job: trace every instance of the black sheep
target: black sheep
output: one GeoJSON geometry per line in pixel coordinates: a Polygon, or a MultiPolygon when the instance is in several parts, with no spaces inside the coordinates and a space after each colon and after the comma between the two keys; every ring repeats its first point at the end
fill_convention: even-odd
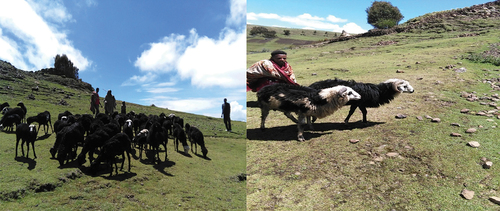
{"type": "Polygon", "coordinates": [[[335,78],[337,79],[332,80],[330,79],[313,83],[309,87],[316,89],[321,89],[338,85],[342,85],[350,87],[361,95],[361,99],[359,100],[350,101],[345,105],[351,105],[349,113],[343,122],[348,123],[349,119],[354,112],[358,107],[362,111],[363,117],[363,122],[367,123],[367,112],[366,108],[375,108],[388,103],[401,93],[413,93],[414,91],[413,87],[407,81],[399,79],[390,79],[382,83],[377,84],[367,83],[360,83],[353,80],[349,80],[347,81],[335,78]]]}
{"type": "MultiPolygon", "coordinates": [[[[90,168],[90,172],[94,174],[97,172],[98,167],[101,162],[107,162],[111,168],[113,163],[115,164],[115,171],[118,175],[118,169],[117,165],[115,161],[115,157],[122,154],[123,158],[121,168],[120,170],[123,170],[125,159],[126,154],[129,163],[128,168],[129,173],[131,168],[130,153],[133,153],[131,146],[131,142],[127,135],[123,133],[119,133],[114,136],[110,139],[101,147],[101,151],[99,152],[99,156],[92,162],[90,168]]],[[[112,176],[113,169],[111,169],[111,172],[109,176],[112,176]]]]}
{"type": "Polygon", "coordinates": [[[16,126],[16,152],[15,157],[17,157],[18,153],[18,146],[19,140],[23,139],[22,140],[21,147],[23,157],[24,155],[24,148],[23,146],[25,142],[27,147],[27,152],[26,156],[28,159],[29,155],[29,146],[31,143],[33,151],[34,157],[35,158],[37,158],[34,145],[35,139],[36,141],[37,133],[36,126],[34,125],[29,125],[25,123],[22,123],[16,126]]]}
{"type": "Polygon", "coordinates": [[[26,116],[27,110],[27,109],[24,104],[24,103],[21,102],[16,105],[20,107],[18,107],[10,109],[3,115],[5,116],[9,116],[13,114],[16,114],[20,116],[22,120],[21,119],[22,123],[26,116]]]}
{"type": "Polygon", "coordinates": [[[165,160],[167,160],[167,148],[168,136],[163,128],[158,122],[154,122],[149,129],[149,132],[147,138],[147,143],[154,154],[153,163],[155,163],[158,159],[158,165],[161,161],[161,160],[159,156],[159,145],[163,145],[165,149],[165,160]]]}
{"type": "Polygon", "coordinates": [[[56,140],[53,147],[50,150],[52,156],[56,158],[61,166],[68,160],[73,160],[76,158],[78,143],[83,143],[85,130],[80,122],[77,122],[63,128],[56,136],[56,140]]]}
{"type": "Polygon", "coordinates": [[[131,119],[127,119],[123,125],[123,133],[127,134],[129,136],[130,140],[133,140],[134,136],[133,135],[134,131],[133,130],[133,121],[131,119]]]}
{"type": "Polygon", "coordinates": [[[41,125],[45,126],[44,127],[45,134],[49,133],[48,132],[48,128],[49,130],[51,126],[52,128],[52,132],[54,132],[54,130],[51,121],[51,116],[49,111],[45,111],[41,113],[40,113],[36,116],[28,117],[27,120],[27,124],[29,125],[34,122],[37,122],[39,125],[37,132],[39,131],[41,125]]]}
{"type": "Polygon", "coordinates": [[[201,131],[197,128],[193,126],[191,126],[187,123],[186,122],[185,129],[186,127],[186,132],[188,136],[188,138],[191,143],[191,151],[196,154],[197,154],[197,145],[201,146],[200,147],[204,158],[207,158],[208,151],[205,146],[204,137],[201,131]],[[195,152],[193,152],[193,147],[195,150],[195,152]],[[193,146],[194,143],[194,148],[193,146]]]}
{"type": "Polygon", "coordinates": [[[183,146],[184,148],[184,152],[187,153],[189,149],[186,138],[186,133],[183,129],[178,123],[174,123],[173,128],[174,145],[177,152],[178,150],[179,141],[183,146]]]}
{"type": "Polygon", "coordinates": [[[94,151],[99,147],[100,147],[108,140],[113,136],[119,133],[120,132],[118,127],[113,123],[108,123],[91,134],[86,137],[84,142],[83,145],[82,150],[78,156],[77,160],[79,165],[81,165],[86,162],[85,161],[85,156],[88,152],[89,154],[89,159],[92,163],[94,151]]]}
{"type": "Polygon", "coordinates": [[[2,130],[5,128],[9,131],[13,132],[13,126],[16,125],[16,126],[21,123],[22,118],[17,114],[13,114],[9,115],[4,115],[0,120],[0,130],[2,130]]]}

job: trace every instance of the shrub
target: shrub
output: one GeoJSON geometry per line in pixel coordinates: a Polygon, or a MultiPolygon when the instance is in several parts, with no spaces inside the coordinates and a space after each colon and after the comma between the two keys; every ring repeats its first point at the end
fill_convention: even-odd
{"type": "Polygon", "coordinates": [[[368,23],[378,29],[382,29],[391,28],[397,25],[404,17],[400,12],[398,8],[393,6],[390,2],[380,1],[373,2],[371,7],[367,8],[366,11],[368,15],[368,23]]]}

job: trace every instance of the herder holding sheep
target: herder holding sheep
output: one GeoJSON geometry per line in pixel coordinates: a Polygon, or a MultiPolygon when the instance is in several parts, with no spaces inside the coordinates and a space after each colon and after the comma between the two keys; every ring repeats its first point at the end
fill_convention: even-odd
{"type": "Polygon", "coordinates": [[[295,78],[292,68],[286,60],[287,58],[287,53],[280,50],[276,50],[271,53],[271,58],[267,60],[262,60],[257,62],[247,69],[247,91],[251,91],[255,92],[259,91],[263,87],[271,84],[278,83],[287,83],[291,84],[298,85],[295,78]]]}
{"type": "Polygon", "coordinates": [[[93,113],[95,115],[97,115],[99,112],[99,106],[101,105],[100,102],[98,92],[99,92],[99,88],[96,88],[96,90],[92,92],[91,98],[91,102],[90,109],[93,113]]]}
{"type": "Polygon", "coordinates": [[[115,98],[112,94],[111,90],[108,90],[107,94],[105,98],[105,114],[110,115],[112,115],[116,106],[116,102],[115,98]]]}

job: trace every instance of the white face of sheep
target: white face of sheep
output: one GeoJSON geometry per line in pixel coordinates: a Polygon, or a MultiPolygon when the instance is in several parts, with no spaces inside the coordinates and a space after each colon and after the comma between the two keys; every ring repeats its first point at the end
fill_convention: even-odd
{"type": "Polygon", "coordinates": [[[391,83],[393,84],[393,88],[401,93],[413,93],[414,91],[413,87],[412,87],[408,81],[399,79],[390,79],[385,82],[386,83],[391,83]]]}
{"type": "Polygon", "coordinates": [[[32,132],[36,132],[36,126],[32,124],[30,124],[29,127],[29,131],[32,132]]]}
{"type": "Polygon", "coordinates": [[[339,95],[341,95],[343,97],[348,99],[348,101],[353,100],[357,100],[361,99],[361,95],[352,89],[352,88],[344,86],[341,86],[339,91],[339,95]]]}

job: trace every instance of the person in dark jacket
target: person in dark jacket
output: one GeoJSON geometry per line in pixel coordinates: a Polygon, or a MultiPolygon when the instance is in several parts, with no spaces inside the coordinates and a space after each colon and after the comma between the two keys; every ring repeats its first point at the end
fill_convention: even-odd
{"type": "Polygon", "coordinates": [[[223,117],[224,123],[227,131],[230,132],[231,132],[231,128],[230,111],[230,104],[228,103],[226,98],[224,98],[224,103],[222,105],[222,113],[221,117],[223,117]]]}

